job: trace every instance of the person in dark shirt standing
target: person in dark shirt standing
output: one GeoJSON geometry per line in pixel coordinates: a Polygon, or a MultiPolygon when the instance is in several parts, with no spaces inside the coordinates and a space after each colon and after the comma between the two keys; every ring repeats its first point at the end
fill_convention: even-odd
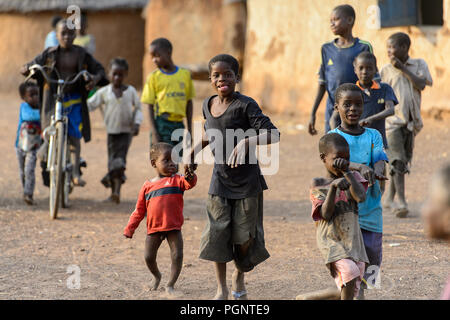
{"type": "MultiPolygon", "coordinates": [[[[333,9],[330,19],[330,25],[331,31],[339,37],[322,45],[321,52],[321,63],[319,71],[319,84],[314,104],[311,111],[311,115],[308,127],[308,132],[312,135],[318,134],[315,127],[316,117],[316,113],[326,91],[328,96],[325,113],[325,134],[330,130],[329,121],[333,113],[335,103],[334,98],[336,89],[343,83],[354,83],[358,80],[354,71],[353,62],[356,56],[360,53],[366,51],[373,52],[371,44],[356,37],[353,37],[352,31],[356,17],[354,9],[349,5],[339,5],[333,9]]],[[[340,124],[340,118],[336,117],[337,121],[336,127],[340,124]]],[[[377,73],[375,80],[380,79],[377,73]]]]}

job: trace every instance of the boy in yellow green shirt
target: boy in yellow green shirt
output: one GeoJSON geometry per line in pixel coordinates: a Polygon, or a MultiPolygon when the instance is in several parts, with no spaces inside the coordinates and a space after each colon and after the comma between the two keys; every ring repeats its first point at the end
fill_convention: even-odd
{"type": "Polygon", "coordinates": [[[150,55],[153,62],[157,67],[148,77],[143,89],[141,98],[141,102],[148,105],[150,117],[150,146],[156,143],[161,142],[169,143],[175,146],[183,141],[183,136],[176,133],[171,137],[175,130],[180,129],[184,129],[183,119],[186,118],[186,125],[189,133],[191,135],[193,106],[192,100],[195,95],[191,74],[189,70],[176,66],[172,60],[172,46],[169,40],[163,38],[159,38],[152,41],[149,48],[150,55]]]}

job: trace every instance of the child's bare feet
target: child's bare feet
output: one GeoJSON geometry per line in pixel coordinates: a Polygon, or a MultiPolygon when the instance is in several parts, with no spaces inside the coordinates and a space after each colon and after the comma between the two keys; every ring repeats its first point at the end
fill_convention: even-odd
{"type": "Polygon", "coordinates": [[[234,299],[237,300],[248,300],[247,293],[245,286],[244,277],[244,273],[237,270],[237,269],[233,272],[232,279],[232,294],[234,299]]]}
{"type": "Polygon", "coordinates": [[[157,273],[159,274],[153,275],[154,276],[153,287],[149,290],[153,290],[154,291],[158,289],[161,279],[161,273],[157,273]]]}
{"type": "Polygon", "coordinates": [[[213,300],[228,300],[228,293],[229,295],[228,288],[226,287],[218,287],[216,295],[214,296],[213,300]]]}
{"type": "Polygon", "coordinates": [[[387,198],[382,202],[383,207],[386,209],[392,209],[394,206],[394,202],[391,200],[387,198]]]}
{"type": "Polygon", "coordinates": [[[165,296],[169,299],[175,299],[179,298],[183,295],[182,292],[175,290],[174,287],[170,287],[168,285],[165,289],[165,296]]]}

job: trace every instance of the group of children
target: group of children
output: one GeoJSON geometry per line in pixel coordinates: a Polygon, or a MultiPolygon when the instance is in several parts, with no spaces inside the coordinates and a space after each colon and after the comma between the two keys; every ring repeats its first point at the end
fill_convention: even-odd
{"type": "MultiPolygon", "coordinates": [[[[50,75],[66,77],[85,67],[91,75],[90,80],[67,90],[64,106],[69,119],[69,131],[79,158],[79,141],[82,136],[86,142],[90,140],[89,111],[105,106],[104,120],[108,136],[108,170],[101,182],[112,189],[110,200],[120,202],[120,187],[125,181],[126,156],[133,136],[137,135],[143,119],[141,103],[148,105],[150,117],[150,161],[157,174],[155,178],[144,183],[139,193],[136,206],[122,234],[130,239],[143,218],[147,216],[147,235],[145,247],[145,261],[154,278],[153,289],[158,289],[161,277],[156,261],[157,250],[164,239],[168,241],[172,259],[171,273],[166,288],[168,294],[173,295],[175,283],[181,271],[183,258],[183,193],[197,184],[195,155],[209,144],[215,158],[206,207],[206,225],[201,238],[199,258],[213,261],[217,284],[215,299],[227,299],[229,295],[226,279],[226,264],[233,260],[236,268],[232,278],[232,296],[236,299],[247,299],[244,275],[269,257],[264,240],[263,217],[263,192],[267,187],[258,163],[248,162],[253,145],[277,143],[280,138],[278,130],[253,99],[234,90],[240,80],[238,60],[225,53],[214,57],[208,63],[211,86],[216,94],[204,100],[202,110],[205,121],[203,140],[187,155],[191,162],[183,166],[184,175],[178,174],[178,164],[174,162],[174,146],[183,142],[183,136],[174,137],[173,132],[186,127],[191,134],[194,89],[189,71],[173,64],[171,43],[165,38],[157,38],[150,44],[149,53],[157,69],[148,76],[140,100],[133,86],[124,83],[129,69],[123,58],[114,58],[109,65],[109,84],[99,89],[87,100],[87,92],[96,85],[104,86],[105,70],[86,50],[73,44],[73,32],[62,19],[55,28],[60,45],[45,50],[21,70],[25,76],[31,63],[49,66],[50,75]],[[253,129],[257,134],[229,139],[228,129],[241,130],[253,129]],[[217,132],[222,134],[224,141],[217,143],[217,132]],[[230,150],[224,148],[230,144],[234,147],[230,150]]],[[[382,197],[386,175],[385,163],[389,162],[390,184],[385,205],[392,205],[396,193],[401,205],[396,211],[398,216],[406,216],[407,207],[404,195],[404,175],[411,160],[414,137],[422,127],[420,115],[420,91],[432,82],[426,63],[420,59],[411,59],[408,54],[410,43],[407,34],[397,33],[388,38],[388,55],[392,62],[380,71],[381,81],[370,44],[351,35],[356,13],[350,5],[335,7],[331,15],[331,29],[339,38],[322,46],[322,62],[318,89],[309,125],[309,132],[316,135],[315,114],[326,90],[328,94],[325,122],[326,134],[319,141],[319,153],[326,169],[326,176],[313,179],[311,186],[312,217],[317,227],[317,244],[344,299],[364,298],[363,290],[368,278],[368,265],[376,266],[378,274],[382,258],[382,197]]],[[[52,112],[54,87],[47,85],[36,75],[39,84],[21,84],[20,94],[23,100],[16,146],[27,203],[32,202],[33,179],[29,179],[36,156],[36,146],[26,151],[19,142],[24,122],[41,124],[44,129],[52,112]],[[44,96],[39,120],[39,93],[44,96]]],[[[78,168],[74,167],[74,184],[83,185],[78,168]]]]}
{"type": "Polygon", "coordinates": [[[425,60],[410,58],[408,53],[411,43],[408,35],[400,32],[390,36],[387,41],[387,51],[390,62],[378,72],[376,58],[369,43],[353,37],[352,30],[356,14],[350,5],[340,5],[333,9],[331,16],[331,30],[338,38],[322,46],[322,62],[319,73],[319,87],[313,107],[308,129],[311,135],[317,134],[315,127],[315,114],[325,92],[329,92],[325,114],[325,135],[320,141],[319,148],[320,156],[327,170],[327,178],[315,178],[311,185],[312,216],[317,226],[317,244],[341,292],[341,299],[364,299],[364,290],[369,284],[368,279],[378,280],[382,258],[383,205],[381,199],[384,192],[384,183],[388,175],[390,181],[384,204],[384,208],[392,208],[396,217],[407,217],[408,210],[405,194],[405,176],[412,158],[414,138],[423,126],[420,114],[420,92],[433,82],[425,60]],[[399,201],[399,205],[393,205],[396,193],[399,201]],[[367,189],[363,198],[359,192],[363,188],[367,189]],[[390,163],[387,176],[385,163],[390,163]]]}

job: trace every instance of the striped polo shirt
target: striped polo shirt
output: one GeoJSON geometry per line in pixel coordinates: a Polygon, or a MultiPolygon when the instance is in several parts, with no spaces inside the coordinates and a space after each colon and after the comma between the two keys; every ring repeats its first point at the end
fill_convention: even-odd
{"type": "Polygon", "coordinates": [[[183,214],[183,197],[184,191],[193,188],[198,180],[195,174],[192,181],[188,182],[183,175],[175,174],[170,177],[166,177],[156,180],[146,181],[140,190],[135,209],[130,217],[127,225],[124,230],[124,235],[132,237],[143,218],[147,215],[147,234],[151,234],[157,232],[176,230],[181,230],[184,221],[183,214]]]}

